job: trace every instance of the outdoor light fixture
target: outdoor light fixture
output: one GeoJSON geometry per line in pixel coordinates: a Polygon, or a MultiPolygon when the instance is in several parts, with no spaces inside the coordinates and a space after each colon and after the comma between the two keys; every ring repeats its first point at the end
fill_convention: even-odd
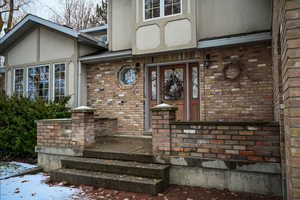
{"type": "Polygon", "coordinates": [[[210,59],[210,54],[207,54],[204,61],[204,67],[207,68],[209,67],[211,62],[212,62],[210,59]]]}

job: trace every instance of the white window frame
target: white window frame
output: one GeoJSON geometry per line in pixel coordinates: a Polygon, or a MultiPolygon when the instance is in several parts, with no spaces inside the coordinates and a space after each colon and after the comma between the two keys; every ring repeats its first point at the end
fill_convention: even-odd
{"type": "Polygon", "coordinates": [[[13,74],[13,81],[12,88],[13,94],[14,96],[16,92],[15,87],[16,74],[16,70],[24,69],[23,70],[23,93],[22,95],[23,97],[26,96],[27,86],[27,79],[26,75],[25,71],[26,73],[26,68],[20,67],[16,67],[15,69],[14,67],[13,74]]]}
{"type": "Polygon", "coordinates": [[[51,64],[43,64],[45,65],[40,65],[27,67],[26,76],[27,74],[26,81],[26,97],[30,98],[29,97],[29,89],[28,85],[29,81],[28,75],[29,77],[29,69],[34,68],[42,67],[44,66],[48,66],[49,72],[49,77],[48,82],[49,86],[48,91],[48,100],[46,101],[51,101],[51,96],[50,98],[51,92],[50,84],[51,76],[52,76],[51,73],[51,64]]]}
{"type": "Polygon", "coordinates": [[[52,90],[53,94],[52,97],[52,101],[55,101],[55,66],[58,65],[64,64],[65,66],[65,71],[64,69],[65,77],[65,83],[64,87],[65,95],[63,96],[66,96],[67,92],[67,63],[63,62],[59,63],[53,63],[52,82],[53,82],[52,87],[53,87],[52,90]]]}
{"type": "Polygon", "coordinates": [[[143,19],[145,22],[154,20],[161,19],[169,17],[173,17],[175,16],[182,15],[183,11],[183,0],[180,0],[181,8],[180,6],[181,10],[180,8],[180,13],[169,15],[165,16],[165,0],[160,0],[160,17],[150,18],[151,19],[146,19],[145,6],[145,1],[147,0],[143,0],[143,19]]]}

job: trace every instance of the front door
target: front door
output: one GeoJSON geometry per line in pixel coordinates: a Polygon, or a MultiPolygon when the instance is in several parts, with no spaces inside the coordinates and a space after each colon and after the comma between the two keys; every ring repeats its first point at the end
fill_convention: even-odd
{"type": "Polygon", "coordinates": [[[187,114],[186,106],[185,105],[187,100],[186,91],[187,91],[186,84],[186,74],[185,65],[174,65],[172,66],[162,67],[160,73],[160,94],[161,103],[165,103],[167,104],[177,106],[178,110],[176,114],[176,119],[180,121],[184,121],[187,120],[186,114],[187,114]]]}
{"type": "MultiPolygon", "coordinates": [[[[199,120],[200,106],[199,83],[199,72],[198,63],[193,63],[191,64],[186,64],[172,65],[156,67],[152,67],[148,68],[148,80],[149,80],[148,84],[149,104],[150,108],[158,104],[163,103],[176,106],[178,109],[176,119],[179,121],[194,121],[199,120]]],[[[151,118],[151,111],[150,113],[150,120],[151,118]]]]}

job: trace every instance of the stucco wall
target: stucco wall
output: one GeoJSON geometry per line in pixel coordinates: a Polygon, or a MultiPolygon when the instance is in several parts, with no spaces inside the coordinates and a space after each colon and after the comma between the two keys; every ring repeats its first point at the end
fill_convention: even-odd
{"type": "Polygon", "coordinates": [[[218,37],[222,36],[266,30],[271,30],[272,0],[225,0],[227,1],[219,0],[202,0],[197,2],[197,40],[208,38],[218,37]]]}
{"type": "Polygon", "coordinates": [[[45,29],[46,28],[41,28],[40,31],[40,61],[45,61],[59,59],[64,58],[68,58],[74,56],[75,52],[75,40],[64,35],[60,33],[45,29]]]}
{"type": "Polygon", "coordinates": [[[39,33],[38,29],[36,29],[31,32],[27,34],[24,38],[21,38],[18,40],[16,42],[8,51],[6,61],[8,65],[20,65],[26,63],[33,63],[37,61],[38,57],[38,41],[39,33]]]}
{"type": "Polygon", "coordinates": [[[109,26],[110,31],[109,33],[111,38],[110,39],[110,50],[115,51],[127,49],[131,49],[132,45],[132,35],[134,31],[134,14],[132,4],[133,0],[110,0],[110,5],[112,9],[112,13],[109,15],[109,19],[111,23],[109,26]]]}
{"type": "Polygon", "coordinates": [[[157,52],[190,48],[196,47],[196,0],[182,0],[182,13],[172,16],[167,16],[154,19],[144,20],[144,14],[143,1],[135,0],[133,6],[135,9],[136,14],[135,23],[135,31],[132,37],[133,44],[132,46],[134,54],[141,54],[157,52]]]}

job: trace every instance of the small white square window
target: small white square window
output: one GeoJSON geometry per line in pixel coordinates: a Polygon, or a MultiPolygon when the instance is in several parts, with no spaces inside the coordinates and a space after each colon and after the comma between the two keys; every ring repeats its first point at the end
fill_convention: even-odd
{"type": "Polygon", "coordinates": [[[181,13],[182,9],[182,0],[144,0],[144,19],[146,20],[158,18],[168,16],[176,15],[181,13]]]}

